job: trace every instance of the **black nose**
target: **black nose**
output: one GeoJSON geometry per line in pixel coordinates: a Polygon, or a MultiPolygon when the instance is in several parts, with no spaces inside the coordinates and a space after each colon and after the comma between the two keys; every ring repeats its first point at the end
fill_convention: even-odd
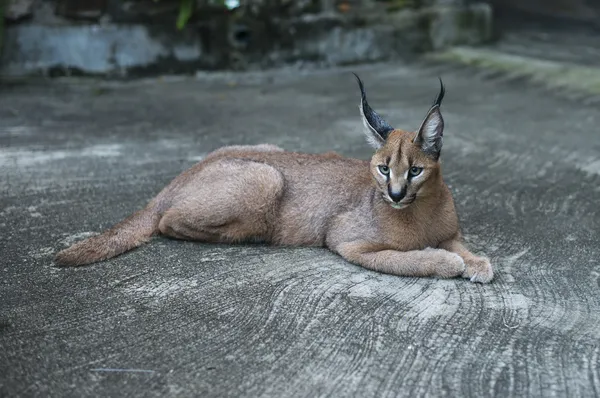
{"type": "Polygon", "coordinates": [[[395,192],[390,188],[392,187],[388,186],[388,192],[389,196],[393,201],[397,203],[403,199],[406,195],[406,186],[404,186],[399,192],[395,192]]]}

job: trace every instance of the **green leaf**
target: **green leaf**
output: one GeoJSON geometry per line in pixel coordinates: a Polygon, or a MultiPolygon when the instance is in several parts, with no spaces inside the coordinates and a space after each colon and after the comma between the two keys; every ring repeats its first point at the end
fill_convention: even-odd
{"type": "Polygon", "coordinates": [[[179,12],[176,25],[179,30],[183,29],[187,23],[192,14],[195,2],[195,0],[181,0],[179,12]]]}

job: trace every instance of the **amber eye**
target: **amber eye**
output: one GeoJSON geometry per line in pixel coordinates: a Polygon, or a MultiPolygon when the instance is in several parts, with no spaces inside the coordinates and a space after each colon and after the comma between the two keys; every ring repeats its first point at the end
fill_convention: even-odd
{"type": "Polygon", "coordinates": [[[424,169],[420,167],[416,167],[414,166],[410,168],[409,173],[411,177],[413,177],[417,176],[421,174],[423,170],[424,169]]]}
{"type": "Polygon", "coordinates": [[[389,175],[390,171],[389,167],[386,165],[379,165],[378,168],[380,173],[385,176],[389,175]]]}

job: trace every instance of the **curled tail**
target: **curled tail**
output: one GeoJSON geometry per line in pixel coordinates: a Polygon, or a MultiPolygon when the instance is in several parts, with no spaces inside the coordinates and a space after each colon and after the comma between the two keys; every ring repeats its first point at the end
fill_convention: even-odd
{"type": "Polygon", "coordinates": [[[137,247],[146,242],[158,231],[158,226],[161,216],[152,205],[133,214],[100,235],[94,236],[77,243],[66,249],[56,254],[55,260],[58,265],[67,266],[75,266],[89,264],[111,258],[137,247]]]}

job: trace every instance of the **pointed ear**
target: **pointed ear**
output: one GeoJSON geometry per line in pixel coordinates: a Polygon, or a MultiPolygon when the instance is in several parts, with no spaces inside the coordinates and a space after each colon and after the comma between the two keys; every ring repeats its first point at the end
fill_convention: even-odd
{"type": "Polygon", "coordinates": [[[367,137],[367,141],[376,149],[380,148],[385,142],[390,132],[395,129],[391,126],[374,111],[368,104],[364,87],[360,78],[354,73],[357,80],[361,93],[361,101],[359,107],[365,129],[365,133],[367,137]]]}
{"type": "Polygon", "coordinates": [[[421,147],[422,151],[436,160],[439,159],[442,147],[444,125],[444,121],[440,109],[441,103],[445,94],[445,88],[440,78],[440,91],[433,105],[428,112],[417,133],[413,141],[421,147]]]}

